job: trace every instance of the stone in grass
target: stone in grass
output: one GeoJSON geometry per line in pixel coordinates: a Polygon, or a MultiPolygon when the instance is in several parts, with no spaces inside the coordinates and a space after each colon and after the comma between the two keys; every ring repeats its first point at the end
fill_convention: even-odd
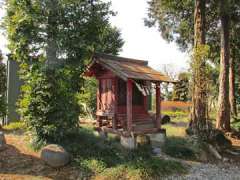
{"type": "Polygon", "coordinates": [[[6,145],[6,142],[4,134],[1,130],[0,133],[0,151],[5,149],[6,145]]]}
{"type": "Polygon", "coordinates": [[[41,159],[45,161],[46,163],[52,167],[61,167],[69,163],[70,159],[69,153],[62,147],[59,145],[53,144],[51,144],[45,147],[41,150],[41,159]]]}
{"type": "Polygon", "coordinates": [[[140,146],[146,145],[150,144],[150,139],[147,135],[141,134],[139,135],[137,135],[136,140],[137,145],[140,146]]]}

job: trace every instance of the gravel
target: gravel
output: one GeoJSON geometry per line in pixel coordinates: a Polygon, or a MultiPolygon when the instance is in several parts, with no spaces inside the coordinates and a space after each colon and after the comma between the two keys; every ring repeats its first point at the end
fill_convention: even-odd
{"type": "Polygon", "coordinates": [[[176,180],[200,180],[240,180],[240,168],[232,164],[225,163],[216,165],[217,164],[211,164],[197,163],[193,162],[195,163],[188,163],[191,167],[189,170],[188,174],[184,175],[172,176],[165,179],[171,180],[173,179],[176,180]]]}

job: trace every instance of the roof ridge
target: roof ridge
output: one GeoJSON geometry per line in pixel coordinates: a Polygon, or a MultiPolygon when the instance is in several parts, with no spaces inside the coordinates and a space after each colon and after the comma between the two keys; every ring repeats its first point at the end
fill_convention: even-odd
{"type": "Polygon", "coordinates": [[[148,65],[148,61],[144,60],[140,60],[131,58],[129,58],[118,56],[108,54],[100,53],[94,53],[93,57],[100,58],[105,58],[106,60],[121,61],[133,63],[135,63],[147,66],[148,65]]]}

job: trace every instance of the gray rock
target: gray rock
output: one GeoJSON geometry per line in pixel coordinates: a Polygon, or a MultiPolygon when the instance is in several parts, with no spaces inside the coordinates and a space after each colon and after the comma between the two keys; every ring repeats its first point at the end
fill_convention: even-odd
{"type": "Polygon", "coordinates": [[[155,155],[161,155],[162,153],[161,148],[156,148],[158,147],[154,148],[152,149],[154,150],[152,150],[155,155]]]}
{"type": "Polygon", "coordinates": [[[6,142],[4,134],[1,130],[0,133],[0,151],[5,149],[6,145],[6,142]]]}
{"type": "Polygon", "coordinates": [[[45,147],[41,150],[41,159],[45,161],[46,163],[52,167],[60,167],[65,165],[69,163],[70,159],[69,153],[62,147],[59,145],[53,144],[51,144],[45,147]]]}

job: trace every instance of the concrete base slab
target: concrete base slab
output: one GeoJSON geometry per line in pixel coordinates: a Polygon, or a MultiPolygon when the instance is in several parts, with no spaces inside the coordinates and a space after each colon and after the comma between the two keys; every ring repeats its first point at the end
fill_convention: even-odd
{"type": "Polygon", "coordinates": [[[157,147],[161,147],[165,144],[166,138],[166,133],[164,132],[158,132],[160,133],[150,134],[149,135],[151,144],[153,148],[157,147]]]}
{"type": "Polygon", "coordinates": [[[121,144],[124,148],[129,149],[131,150],[136,148],[137,147],[136,144],[135,138],[130,136],[131,137],[127,137],[121,136],[120,140],[121,144]]]}

